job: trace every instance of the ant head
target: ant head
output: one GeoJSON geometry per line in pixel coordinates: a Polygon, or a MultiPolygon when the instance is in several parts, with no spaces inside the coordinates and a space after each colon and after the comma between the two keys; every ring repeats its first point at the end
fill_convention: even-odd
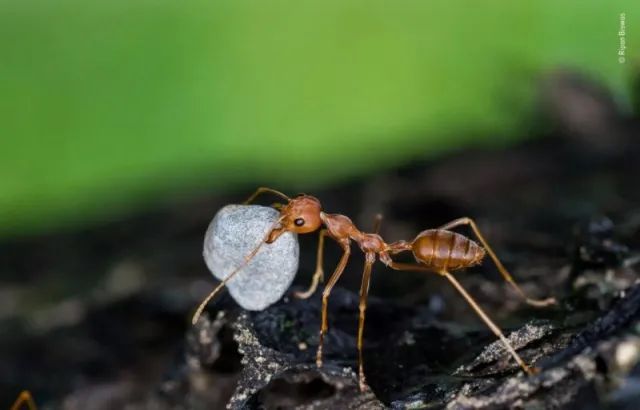
{"type": "Polygon", "coordinates": [[[312,196],[302,194],[291,199],[288,204],[281,209],[280,225],[274,228],[268,238],[267,243],[271,243],[277,239],[282,233],[288,231],[300,234],[309,233],[318,230],[322,224],[321,214],[322,208],[319,200],[312,196]]]}

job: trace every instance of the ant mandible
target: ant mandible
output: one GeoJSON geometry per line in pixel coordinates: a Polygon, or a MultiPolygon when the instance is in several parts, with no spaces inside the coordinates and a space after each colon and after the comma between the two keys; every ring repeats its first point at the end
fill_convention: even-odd
{"type": "Polygon", "coordinates": [[[480,232],[475,222],[467,217],[457,219],[438,228],[421,231],[411,242],[402,240],[387,244],[377,232],[382,217],[377,218],[374,233],[361,232],[348,217],[340,214],[330,214],[323,212],[320,201],[313,196],[301,194],[293,198],[271,188],[261,187],[244,202],[249,205],[259,194],[270,193],[285,199],[288,203],[272,205],[280,212],[280,216],[257,247],[246,257],[244,263],[239,266],[220,283],[199,306],[193,318],[194,325],[206,305],[220,289],[256,255],[262,245],[272,243],[284,232],[303,234],[319,231],[319,239],[316,269],[313,275],[311,285],[307,291],[293,294],[298,298],[305,299],[311,296],[324,276],[322,265],[324,238],[328,236],[339,244],[343,252],[336,269],[330,277],[322,294],[321,326],[316,361],[318,367],[322,366],[323,341],[328,329],[327,310],[330,293],[343,272],[351,253],[351,241],[355,241],[366,256],[359,298],[359,317],[357,341],[359,386],[361,391],[366,390],[363,362],[363,332],[372,264],[378,259],[387,266],[395,270],[414,271],[435,273],[447,278],[490,329],[502,342],[510,354],[527,374],[533,374],[534,370],[521,358],[499,328],[480,307],[450,272],[481,264],[487,253],[503,277],[528,304],[539,308],[557,303],[554,298],[539,300],[528,298],[497,257],[480,232]],[[454,227],[469,225],[483,246],[464,236],[451,231],[454,227]],[[418,263],[402,263],[394,261],[391,256],[410,250],[418,263]]]}

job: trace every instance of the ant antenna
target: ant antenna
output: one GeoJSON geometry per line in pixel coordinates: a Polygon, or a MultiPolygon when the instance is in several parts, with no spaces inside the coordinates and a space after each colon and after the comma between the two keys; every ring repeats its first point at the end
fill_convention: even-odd
{"type": "Polygon", "coordinates": [[[195,325],[199,319],[204,309],[213,297],[239,272],[255,257],[258,252],[268,239],[271,233],[276,226],[281,223],[284,217],[280,217],[270,228],[261,242],[255,247],[251,253],[246,256],[244,262],[241,264],[218,285],[201,303],[198,307],[192,318],[192,325],[195,325]]]}
{"type": "Polygon", "coordinates": [[[264,193],[270,193],[278,196],[284,199],[288,202],[292,199],[288,197],[288,196],[281,192],[271,188],[265,187],[260,187],[242,204],[246,204],[244,205],[251,203],[255,198],[264,193]]]}

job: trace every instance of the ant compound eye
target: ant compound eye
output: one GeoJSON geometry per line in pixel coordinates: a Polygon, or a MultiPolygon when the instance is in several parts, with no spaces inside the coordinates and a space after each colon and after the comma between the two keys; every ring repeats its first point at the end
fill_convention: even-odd
{"type": "Polygon", "coordinates": [[[305,220],[302,218],[297,218],[296,220],[295,218],[294,224],[299,227],[303,226],[305,224],[305,220]]]}

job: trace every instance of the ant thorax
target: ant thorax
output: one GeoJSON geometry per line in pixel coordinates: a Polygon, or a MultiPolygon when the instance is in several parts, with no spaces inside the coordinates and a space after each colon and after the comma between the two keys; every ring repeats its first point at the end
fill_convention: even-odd
{"type": "Polygon", "coordinates": [[[377,254],[383,252],[387,248],[386,244],[380,235],[376,234],[368,233],[361,233],[360,237],[354,240],[356,241],[363,252],[366,253],[372,252],[377,254]]]}
{"type": "Polygon", "coordinates": [[[354,236],[361,233],[354,225],[350,218],[340,214],[327,214],[322,211],[321,216],[322,220],[326,227],[331,237],[332,237],[338,240],[355,239],[354,236]]]}

